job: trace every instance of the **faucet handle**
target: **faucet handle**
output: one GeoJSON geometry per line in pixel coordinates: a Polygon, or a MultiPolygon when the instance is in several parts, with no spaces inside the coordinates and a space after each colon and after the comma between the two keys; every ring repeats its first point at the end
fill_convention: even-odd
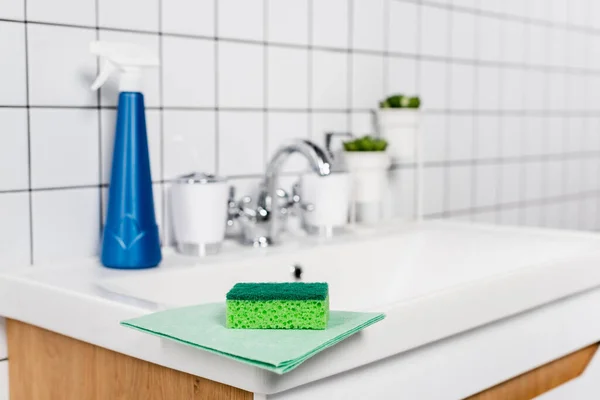
{"type": "Polygon", "coordinates": [[[300,189],[300,185],[297,183],[295,183],[292,188],[292,192],[289,200],[287,206],[293,213],[297,209],[308,212],[312,212],[314,209],[314,205],[310,203],[303,203],[301,198],[300,189]]]}

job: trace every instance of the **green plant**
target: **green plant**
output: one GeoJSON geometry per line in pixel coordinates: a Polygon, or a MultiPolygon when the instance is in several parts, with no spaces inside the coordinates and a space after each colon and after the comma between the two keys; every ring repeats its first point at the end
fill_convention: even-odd
{"type": "Polygon", "coordinates": [[[399,94],[393,95],[383,100],[379,104],[380,108],[411,108],[415,109],[419,108],[421,103],[420,98],[416,96],[412,97],[406,96],[399,94]]]}
{"type": "Polygon", "coordinates": [[[367,135],[362,137],[349,141],[343,143],[345,151],[352,152],[381,152],[385,151],[388,145],[387,141],[380,138],[375,138],[367,135]]]}

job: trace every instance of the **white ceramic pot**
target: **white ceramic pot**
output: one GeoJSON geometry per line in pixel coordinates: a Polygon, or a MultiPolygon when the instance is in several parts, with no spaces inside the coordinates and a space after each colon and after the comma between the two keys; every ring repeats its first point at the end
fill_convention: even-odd
{"type": "Polygon", "coordinates": [[[405,109],[379,109],[377,115],[377,120],[380,136],[388,141],[388,151],[393,162],[413,162],[415,159],[418,133],[420,121],[419,109],[405,109]]]}
{"type": "Polygon", "coordinates": [[[352,196],[355,207],[355,214],[357,221],[367,223],[378,223],[382,216],[383,206],[383,199],[387,182],[387,171],[391,163],[389,155],[385,152],[344,152],[344,159],[345,165],[352,178],[353,196],[352,196]]]}

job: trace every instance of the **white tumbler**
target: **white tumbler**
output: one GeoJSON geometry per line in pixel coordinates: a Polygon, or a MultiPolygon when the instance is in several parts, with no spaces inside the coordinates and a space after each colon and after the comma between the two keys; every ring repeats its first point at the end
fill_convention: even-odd
{"type": "Polygon", "coordinates": [[[178,177],[171,186],[171,211],[173,227],[173,232],[177,250],[182,253],[188,255],[203,256],[219,252],[225,234],[227,215],[229,187],[225,178],[202,173],[194,173],[178,177]]]}

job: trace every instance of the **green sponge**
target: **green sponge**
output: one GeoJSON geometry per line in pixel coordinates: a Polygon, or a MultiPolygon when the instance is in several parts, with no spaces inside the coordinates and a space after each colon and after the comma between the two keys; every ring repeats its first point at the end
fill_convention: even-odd
{"type": "Polygon", "coordinates": [[[237,329],[326,329],[329,316],[329,300],[327,283],[312,283],[295,282],[291,283],[237,283],[227,294],[227,327],[237,329]]]}

